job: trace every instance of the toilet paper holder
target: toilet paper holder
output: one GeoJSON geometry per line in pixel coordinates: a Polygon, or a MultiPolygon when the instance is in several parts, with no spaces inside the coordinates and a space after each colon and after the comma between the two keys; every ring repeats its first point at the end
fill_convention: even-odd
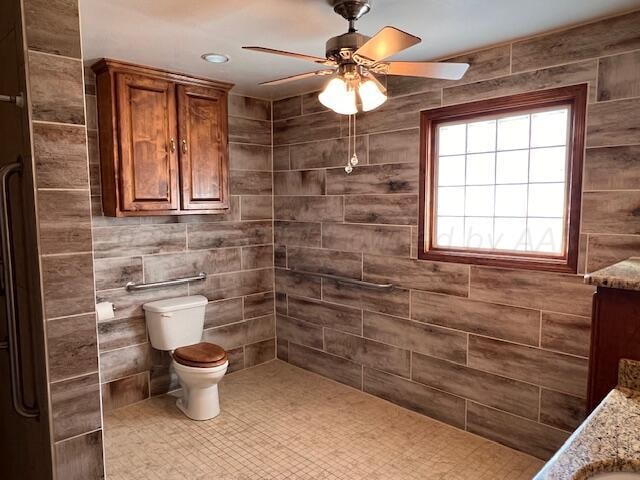
{"type": "Polygon", "coordinates": [[[98,320],[99,321],[104,321],[116,318],[115,317],[116,308],[114,304],[108,301],[103,301],[96,303],[96,308],[95,308],[98,320]]]}

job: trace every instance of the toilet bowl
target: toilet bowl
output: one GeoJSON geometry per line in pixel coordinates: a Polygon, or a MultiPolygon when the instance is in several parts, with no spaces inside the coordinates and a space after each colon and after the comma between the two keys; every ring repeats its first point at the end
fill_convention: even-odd
{"type": "Polygon", "coordinates": [[[186,366],[179,363],[174,360],[172,364],[182,386],[182,397],[177,400],[176,405],[185,415],[194,420],[207,420],[216,417],[220,412],[218,388],[218,383],[222,378],[226,372],[228,367],[228,360],[220,366],[208,368],[186,366]]]}
{"type": "Polygon", "coordinates": [[[143,305],[151,345],[156,349],[170,352],[172,359],[172,366],[180,382],[182,389],[182,396],[176,402],[177,407],[188,417],[194,420],[206,420],[216,417],[220,412],[218,384],[226,372],[229,364],[225,350],[217,345],[201,341],[203,330],[205,308],[208,302],[207,298],[202,296],[186,296],[176,298],[152,302],[143,305]]]}

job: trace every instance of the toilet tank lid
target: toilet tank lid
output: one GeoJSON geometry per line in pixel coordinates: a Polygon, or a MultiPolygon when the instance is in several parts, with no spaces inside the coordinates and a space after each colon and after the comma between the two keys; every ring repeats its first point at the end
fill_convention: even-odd
{"type": "Polygon", "coordinates": [[[161,313],[197,307],[206,305],[208,302],[207,298],[201,295],[195,295],[191,296],[186,296],[156,301],[143,304],[143,309],[146,311],[161,313]]]}

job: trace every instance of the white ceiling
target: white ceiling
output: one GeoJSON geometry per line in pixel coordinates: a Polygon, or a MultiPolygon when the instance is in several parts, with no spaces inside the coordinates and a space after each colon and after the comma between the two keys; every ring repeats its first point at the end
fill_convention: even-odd
{"type": "MultiPolygon", "coordinates": [[[[300,60],[241,50],[242,45],[258,45],[320,56],[324,56],[324,44],[329,37],[346,32],[347,22],[332,11],[329,0],[80,0],[83,46],[85,59],[89,64],[102,56],[169,69],[236,83],[234,91],[264,98],[279,98],[317,88],[319,78],[280,86],[260,87],[259,82],[317,69],[314,64],[300,60]],[[220,52],[228,54],[232,59],[228,64],[215,65],[204,62],[199,56],[206,52],[220,52]]],[[[361,33],[372,35],[385,25],[392,25],[421,37],[423,42],[395,57],[407,60],[427,60],[451,55],[640,7],[640,0],[372,0],[372,10],[357,23],[361,33]]]]}

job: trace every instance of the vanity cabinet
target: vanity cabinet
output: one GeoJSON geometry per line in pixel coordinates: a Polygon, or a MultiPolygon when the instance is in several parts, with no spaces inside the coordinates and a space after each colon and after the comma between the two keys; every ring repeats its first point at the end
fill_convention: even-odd
{"type": "Polygon", "coordinates": [[[587,398],[587,408],[590,413],[618,383],[620,359],[624,359],[640,361],[640,257],[632,257],[586,275],[585,282],[597,287],[593,300],[587,398]]]}
{"type": "Polygon", "coordinates": [[[169,215],[224,212],[229,206],[229,179],[227,96],[232,85],[105,59],[92,66],[96,76],[103,210],[105,215],[116,216],[169,215]]]}
{"type": "Polygon", "coordinates": [[[593,300],[592,327],[587,406],[589,412],[593,410],[602,400],[618,383],[619,363],[621,359],[627,359],[640,361],[640,291],[599,286],[593,300]]]}

